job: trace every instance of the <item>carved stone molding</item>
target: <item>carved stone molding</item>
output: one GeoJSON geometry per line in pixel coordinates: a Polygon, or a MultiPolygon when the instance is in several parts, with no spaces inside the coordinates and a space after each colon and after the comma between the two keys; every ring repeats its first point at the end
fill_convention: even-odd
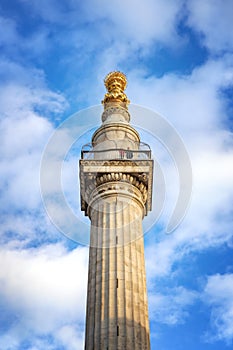
{"type": "Polygon", "coordinates": [[[132,166],[136,165],[140,167],[151,166],[151,160],[138,160],[134,162],[135,161],[129,160],[131,161],[123,160],[91,160],[87,159],[89,160],[82,160],[82,165],[93,166],[100,166],[98,167],[105,166],[118,166],[122,165],[127,166],[132,166]]]}
{"type": "Polygon", "coordinates": [[[107,173],[99,175],[88,174],[86,184],[86,190],[83,196],[87,206],[94,198],[98,193],[98,197],[101,197],[101,193],[103,196],[107,193],[105,192],[110,190],[121,193],[125,190],[125,184],[129,184],[132,185],[130,191],[127,188],[126,191],[130,192],[126,194],[136,198],[145,206],[147,199],[148,194],[147,191],[147,187],[145,177],[143,181],[139,180],[139,176],[133,176],[129,174],[121,173],[107,173]],[[105,184],[107,186],[102,186],[105,184]]]}
{"type": "Polygon", "coordinates": [[[125,108],[117,107],[108,107],[102,114],[102,122],[105,122],[109,116],[110,116],[114,114],[119,114],[123,115],[126,121],[129,122],[130,120],[130,113],[125,108]]]}

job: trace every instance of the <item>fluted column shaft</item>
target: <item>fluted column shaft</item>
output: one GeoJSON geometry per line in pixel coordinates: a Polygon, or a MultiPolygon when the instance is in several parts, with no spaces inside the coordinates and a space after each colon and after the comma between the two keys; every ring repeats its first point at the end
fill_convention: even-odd
{"type": "Polygon", "coordinates": [[[143,207],[142,196],[141,200],[132,195],[132,184],[121,183],[121,191],[105,190],[103,196],[99,195],[94,198],[90,208],[91,228],[91,244],[89,256],[89,269],[88,284],[85,350],[150,350],[148,312],[144,256],[144,246],[142,230],[143,207]]]}

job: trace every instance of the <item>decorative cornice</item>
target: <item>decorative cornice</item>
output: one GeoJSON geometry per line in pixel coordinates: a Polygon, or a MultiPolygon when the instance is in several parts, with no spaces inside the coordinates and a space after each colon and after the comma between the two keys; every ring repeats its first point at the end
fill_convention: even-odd
{"type": "Polygon", "coordinates": [[[137,161],[129,160],[88,160],[82,159],[81,162],[83,166],[87,165],[88,166],[96,166],[100,167],[105,166],[129,166],[131,167],[136,166],[140,167],[151,166],[152,162],[152,160],[135,160],[137,161]]]}

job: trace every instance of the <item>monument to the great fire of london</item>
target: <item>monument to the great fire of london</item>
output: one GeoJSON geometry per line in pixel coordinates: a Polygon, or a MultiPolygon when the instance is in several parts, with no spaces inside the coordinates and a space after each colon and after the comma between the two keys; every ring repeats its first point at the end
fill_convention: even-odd
{"type": "Polygon", "coordinates": [[[124,92],[127,82],[125,75],[119,72],[112,72],[105,78],[105,84],[107,91],[103,101],[104,109],[102,116],[102,124],[94,133],[90,144],[83,147],[80,163],[81,208],[90,219],[91,223],[86,321],[85,350],[140,350],[150,350],[150,345],[148,310],[144,253],[144,243],[142,227],[143,217],[151,210],[153,163],[149,146],[141,142],[139,134],[130,124],[130,115],[127,107],[130,102],[124,92]]]}

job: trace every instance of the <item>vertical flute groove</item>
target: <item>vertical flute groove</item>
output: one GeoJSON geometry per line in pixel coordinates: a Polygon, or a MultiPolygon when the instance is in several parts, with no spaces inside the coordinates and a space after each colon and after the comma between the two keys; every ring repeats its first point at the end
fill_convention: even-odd
{"type": "Polygon", "coordinates": [[[136,336],[134,324],[135,314],[135,300],[134,295],[133,272],[133,266],[134,252],[132,248],[133,232],[131,231],[130,218],[130,207],[128,204],[127,209],[128,217],[127,224],[129,232],[129,238],[130,256],[129,263],[130,267],[130,271],[129,276],[130,276],[131,296],[131,303],[130,301],[131,307],[131,317],[130,324],[132,335],[132,345],[135,349],[136,343],[136,336]]]}
{"type": "Polygon", "coordinates": [[[135,310],[134,323],[135,331],[136,335],[135,350],[140,350],[141,348],[141,335],[140,314],[140,309],[139,290],[140,286],[139,285],[139,280],[138,259],[138,254],[137,250],[138,238],[138,232],[140,225],[139,228],[136,222],[137,214],[138,213],[134,213],[133,221],[131,222],[132,236],[132,246],[134,253],[133,267],[134,273],[134,278],[133,280],[135,288],[134,289],[134,295],[135,301],[134,312],[135,310]]]}
{"type": "Polygon", "coordinates": [[[97,223],[98,241],[96,261],[96,289],[95,316],[95,326],[94,341],[96,345],[96,349],[101,350],[100,348],[100,344],[101,322],[101,304],[102,282],[102,213],[101,208],[99,202],[98,204],[98,216],[97,223]]]}

